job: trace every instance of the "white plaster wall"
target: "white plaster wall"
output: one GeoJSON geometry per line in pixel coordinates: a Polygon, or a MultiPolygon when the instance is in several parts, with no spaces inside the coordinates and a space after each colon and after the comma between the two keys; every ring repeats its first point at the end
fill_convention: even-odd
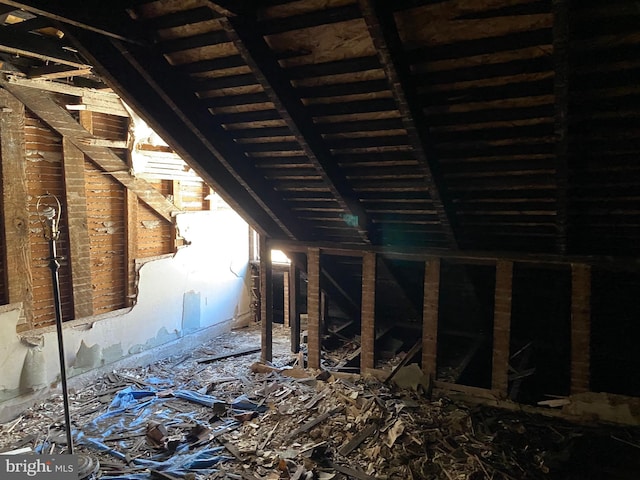
{"type": "MultiPolygon", "coordinates": [[[[64,323],[64,342],[69,377],[104,366],[127,357],[182,338],[187,333],[183,327],[186,297],[190,303],[191,320],[196,319],[202,333],[222,325],[229,329],[235,322],[249,321],[250,315],[250,289],[247,277],[249,257],[248,225],[231,209],[221,209],[216,211],[179,214],[176,219],[179,232],[189,244],[178,251],[175,255],[144,262],[139,271],[139,291],[135,307],[94,317],[64,323]]],[[[59,365],[55,327],[50,327],[19,335],[15,331],[22,305],[14,304],[0,307],[0,405],[0,419],[4,404],[9,400],[55,386],[59,378],[59,365]]]]}

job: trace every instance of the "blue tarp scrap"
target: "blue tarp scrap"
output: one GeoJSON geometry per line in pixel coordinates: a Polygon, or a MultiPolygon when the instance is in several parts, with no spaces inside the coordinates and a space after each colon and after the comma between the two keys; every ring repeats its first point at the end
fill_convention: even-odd
{"type": "MultiPolygon", "coordinates": [[[[138,390],[128,386],[116,394],[106,412],[73,433],[77,442],[95,450],[107,453],[124,461],[126,456],[116,448],[111,447],[105,443],[109,437],[120,435],[145,434],[147,425],[152,421],[161,422],[168,426],[174,423],[194,421],[197,412],[176,412],[163,404],[172,397],[158,398],[156,389],[138,390]]],[[[223,447],[203,447],[192,449],[193,445],[182,442],[174,452],[163,451],[153,457],[135,459],[131,462],[138,466],[160,471],[179,477],[189,472],[200,473],[206,475],[215,472],[214,466],[221,461],[232,459],[219,454],[223,447]]],[[[245,395],[241,395],[228,404],[211,396],[188,390],[175,390],[172,396],[212,408],[218,405],[230,406],[234,413],[250,411],[262,413],[268,408],[254,403],[245,395]]],[[[152,474],[143,472],[112,476],[101,476],[103,480],[117,479],[148,480],[152,474]]],[[[127,447],[124,440],[116,444],[124,451],[127,447]]],[[[221,428],[227,428],[238,422],[231,420],[221,428]]]]}

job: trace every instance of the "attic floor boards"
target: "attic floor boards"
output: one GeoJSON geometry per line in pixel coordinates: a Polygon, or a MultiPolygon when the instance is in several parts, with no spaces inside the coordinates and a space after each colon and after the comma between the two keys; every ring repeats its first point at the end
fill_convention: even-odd
{"type": "MultiPolygon", "coordinates": [[[[258,366],[259,353],[203,363],[203,359],[245,350],[260,345],[259,324],[227,333],[185,356],[170,357],[150,365],[114,371],[71,393],[72,419],[76,433],[76,452],[90,455],[100,460],[103,479],[189,478],[208,479],[447,479],[635,479],[640,468],[640,428],[578,425],[542,417],[454,403],[445,397],[429,401],[410,391],[393,391],[373,380],[315,379],[314,372],[285,368],[295,360],[289,353],[288,330],[274,326],[274,371],[258,366]],[[86,440],[97,437],[110,452],[99,451],[86,440]]],[[[58,428],[63,417],[61,395],[55,395],[24,412],[20,418],[0,426],[0,451],[22,447],[62,453],[65,433],[58,428]]]]}

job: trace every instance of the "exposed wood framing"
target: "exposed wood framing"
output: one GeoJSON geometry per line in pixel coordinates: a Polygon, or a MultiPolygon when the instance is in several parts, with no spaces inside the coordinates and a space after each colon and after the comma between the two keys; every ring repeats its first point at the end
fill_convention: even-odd
{"type": "Polygon", "coordinates": [[[369,242],[370,228],[368,216],[364,209],[354,200],[357,196],[340,170],[331,153],[318,131],[309,113],[296,94],[271,49],[266,43],[257,23],[246,19],[232,18],[222,22],[234,44],[247,63],[283,119],[303,151],[328,186],[335,199],[347,215],[357,219],[359,233],[365,242],[369,242]]]}
{"type": "Polygon", "coordinates": [[[568,126],[569,78],[569,6],[569,0],[553,0],[552,4],[554,17],[553,34],[554,38],[553,43],[555,68],[554,83],[555,107],[555,127],[556,143],[555,147],[557,186],[557,215],[556,219],[557,237],[557,250],[559,254],[566,254],[569,240],[567,228],[568,204],[569,149],[568,126]]]}
{"type": "Polygon", "coordinates": [[[329,294],[334,301],[339,302],[339,306],[344,309],[345,312],[354,316],[358,316],[361,307],[349,293],[342,288],[339,274],[329,267],[324,266],[321,270],[322,277],[326,282],[323,287],[329,294]]]}
{"type": "Polygon", "coordinates": [[[261,330],[261,360],[264,362],[271,362],[273,354],[272,336],[273,318],[273,281],[271,255],[265,237],[261,235],[260,240],[260,308],[261,330]]]}
{"type": "Polygon", "coordinates": [[[71,52],[55,45],[52,41],[40,36],[31,34],[26,32],[9,32],[7,27],[3,27],[0,31],[0,52],[4,52],[12,55],[37,59],[46,62],[52,62],[65,65],[74,68],[85,70],[90,68],[90,66],[80,62],[71,52]]]}
{"type": "Polygon", "coordinates": [[[510,351],[510,333],[512,302],[513,262],[507,261],[498,261],[496,265],[493,338],[492,383],[491,381],[492,389],[499,398],[506,398],[508,386],[508,371],[510,351]]]}
{"type": "Polygon", "coordinates": [[[32,88],[18,86],[0,79],[0,84],[18,98],[32,111],[60,135],[68,139],[75,146],[107,173],[127,188],[131,190],[157,213],[169,222],[173,222],[172,215],[180,210],[145,180],[139,179],[130,174],[128,166],[114,153],[109,148],[91,144],[92,135],[75,120],[63,107],[56,103],[51,94],[44,92],[34,96],[32,88]]]}
{"type": "Polygon", "coordinates": [[[109,42],[102,37],[85,31],[76,30],[71,34],[84,46],[81,50],[101,72],[121,97],[139,113],[154,130],[173,146],[177,153],[191,165],[203,179],[220,193],[227,203],[258,230],[272,238],[305,238],[305,227],[294,221],[289,209],[275,191],[258,177],[247,162],[238,161],[246,156],[233,142],[228,134],[191,92],[183,88],[189,84],[188,78],[171,69],[164,59],[152,59],[147,52],[129,48],[117,41],[109,42]],[[156,119],[163,119],[162,127],[156,119]],[[166,129],[169,124],[172,129],[171,133],[166,129]]]}
{"type": "Polygon", "coordinates": [[[126,304],[131,307],[135,304],[137,295],[137,284],[136,259],[138,255],[138,197],[132,192],[127,189],[125,192],[125,197],[126,209],[125,213],[126,229],[126,249],[125,256],[127,277],[126,286],[126,304]]]}
{"type": "Polygon", "coordinates": [[[307,327],[308,333],[308,367],[317,369],[320,368],[321,350],[320,309],[320,250],[316,248],[309,248],[307,254],[307,277],[308,281],[307,288],[307,303],[308,323],[307,327]]]}
{"type": "Polygon", "coordinates": [[[640,271],[640,260],[635,257],[622,257],[614,258],[607,256],[591,256],[519,253],[515,252],[475,251],[450,250],[406,247],[401,248],[368,246],[353,246],[321,242],[292,242],[280,240],[270,240],[271,248],[277,249],[293,253],[305,251],[310,248],[317,248],[327,255],[352,256],[362,256],[365,251],[373,251],[385,257],[416,261],[425,261],[432,257],[438,257],[469,264],[493,264],[498,260],[545,265],[563,265],[578,263],[601,267],[616,271],[640,271]]]}
{"type": "Polygon", "coordinates": [[[68,138],[63,137],[63,149],[64,159],[63,163],[66,200],[66,211],[68,227],[73,293],[74,319],[88,317],[94,314],[93,307],[93,296],[90,255],[90,243],[87,214],[87,198],[85,184],[85,156],[68,138]]]}
{"type": "Polygon", "coordinates": [[[300,275],[299,270],[292,258],[289,271],[289,291],[288,289],[289,299],[288,303],[289,311],[291,343],[291,349],[292,353],[297,353],[300,349],[300,319],[298,307],[298,299],[300,275]]]}
{"type": "Polygon", "coordinates": [[[440,258],[433,258],[425,261],[424,288],[423,313],[422,338],[422,369],[425,375],[434,380],[436,379],[437,357],[437,342],[439,311],[440,268],[440,258]]]}
{"type": "Polygon", "coordinates": [[[591,325],[591,269],[588,265],[572,264],[571,327],[571,384],[570,389],[572,394],[590,391],[590,347],[591,325]]]}
{"type": "Polygon", "coordinates": [[[15,85],[34,88],[40,90],[74,96],[80,98],[80,103],[68,105],[65,107],[70,110],[85,110],[119,116],[129,117],[129,114],[123,105],[118,95],[107,89],[101,90],[85,88],[42,79],[29,79],[13,75],[7,75],[6,80],[15,85]]]}
{"type": "Polygon", "coordinates": [[[257,6],[257,2],[250,0],[215,0],[217,1],[206,0],[205,4],[217,14],[223,16],[233,16],[255,12],[257,6]]]}
{"type": "Polygon", "coordinates": [[[401,114],[403,125],[406,130],[413,150],[429,185],[429,193],[440,222],[443,231],[451,248],[457,248],[457,241],[454,229],[454,218],[446,194],[439,166],[435,157],[432,142],[428,136],[423,112],[418,108],[420,104],[408,79],[410,74],[408,68],[398,60],[403,58],[402,43],[395,25],[394,16],[391,9],[383,7],[382,2],[375,0],[359,0],[359,4],[382,66],[385,71],[394,98],[401,114]]]}
{"type": "Polygon", "coordinates": [[[26,1],[0,0],[0,3],[19,9],[25,10],[34,14],[91,31],[104,35],[126,41],[140,43],[140,40],[135,38],[134,31],[126,29],[126,24],[117,21],[115,17],[121,16],[124,20],[124,11],[107,4],[94,4],[99,10],[87,9],[84,2],[77,0],[67,0],[63,2],[51,2],[47,0],[30,0],[26,1]],[[109,9],[109,15],[100,15],[105,9],[109,9]],[[109,23],[105,23],[105,19],[111,19],[109,23]],[[82,12],[90,14],[83,17],[82,12]]]}
{"type": "MultiPolygon", "coordinates": [[[[182,210],[184,208],[182,195],[181,184],[181,180],[171,180],[171,190],[173,198],[173,202],[176,207],[182,210]]],[[[175,224],[172,224],[171,230],[171,234],[173,250],[177,252],[177,248],[181,245],[181,241],[178,237],[178,232],[175,224]]]]}
{"type": "Polygon", "coordinates": [[[377,257],[375,253],[368,252],[364,254],[362,261],[362,296],[361,319],[361,346],[360,367],[362,374],[375,367],[375,314],[376,294],[375,290],[376,282],[376,261],[377,257]]]}
{"type": "Polygon", "coordinates": [[[3,221],[6,255],[6,269],[8,301],[12,303],[22,302],[24,319],[26,319],[27,328],[31,328],[33,319],[33,282],[31,269],[30,228],[25,152],[25,112],[24,105],[7,92],[0,90],[0,133],[2,137],[1,147],[2,169],[3,221]]]}

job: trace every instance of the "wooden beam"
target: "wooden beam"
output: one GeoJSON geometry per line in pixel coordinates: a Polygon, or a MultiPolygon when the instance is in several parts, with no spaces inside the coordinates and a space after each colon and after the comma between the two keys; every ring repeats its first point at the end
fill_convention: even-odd
{"type": "Polygon", "coordinates": [[[426,178],[429,185],[429,193],[436,211],[443,231],[451,248],[457,248],[457,241],[454,228],[454,216],[435,154],[433,143],[429,137],[426,122],[414,89],[409,80],[410,76],[409,68],[399,60],[404,58],[402,43],[395,25],[394,16],[389,5],[377,0],[359,0],[359,4],[383,69],[389,82],[389,86],[401,115],[412,148],[420,165],[420,171],[426,178]]]}
{"type": "Polygon", "coordinates": [[[438,330],[439,308],[440,270],[440,258],[431,258],[425,262],[424,285],[423,316],[422,329],[422,369],[425,375],[431,379],[432,381],[436,379],[437,355],[437,340],[438,330]]]}
{"type": "MultiPolygon", "coordinates": [[[[183,200],[182,195],[181,180],[171,180],[171,190],[173,198],[173,203],[178,208],[183,209],[183,200]]],[[[181,240],[178,239],[178,231],[175,224],[172,224],[171,230],[171,234],[173,246],[173,250],[176,251],[181,244],[181,240]]]]}
{"type": "Polygon", "coordinates": [[[307,288],[308,340],[308,368],[320,369],[321,350],[320,311],[320,249],[310,248],[307,253],[307,277],[308,281],[307,288]]]}
{"type": "Polygon", "coordinates": [[[588,265],[578,264],[572,264],[571,329],[571,384],[570,389],[572,394],[586,392],[590,390],[591,310],[591,269],[588,265]]]}
{"type": "Polygon", "coordinates": [[[360,246],[321,242],[295,242],[271,239],[270,247],[292,253],[301,253],[306,251],[310,248],[318,248],[323,254],[346,256],[361,256],[366,252],[373,252],[389,258],[413,261],[425,261],[432,257],[438,257],[466,264],[493,264],[499,260],[541,265],[554,266],[564,266],[574,263],[580,263],[588,265],[601,267],[616,271],[640,271],[640,260],[636,257],[614,257],[606,255],[581,256],[576,255],[537,254],[510,252],[451,250],[436,248],[416,248],[408,247],[398,248],[370,246],[360,246]]]}
{"type": "Polygon", "coordinates": [[[93,136],[74,119],[63,107],[56,103],[52,96],[47,92],[42,92],[38,95],[34,95],[31,88],[18,86],[0,79],[0,84],[15,96],[55,131],[68,140],[101,168],[128,189],[132,190],[142,200],[167,221],[173,223],[173,214],[180,211],[149,183],[130,174],[127,164],[111,150],[107,147],[92,144],[93,136]]]}
{"type": "MultiPolygon", "coordinates": [[[[124,117],[130,117],[118,95],[108,89],[103,90],[80,87],[52,81],[41,78],[29,79],[15,75],[6,75],[5,80],[12,84],[44,91],[79,97],[79,104],[66,104],[67,110],[84,111],[89,111],[124,117]]],[[[104,146],[119,148],[127,148],[121,142],[102,139],[94,139],[94,143],[104,146]]]]}
{"type": "Polygon", "coordinates": [[[132,20],[126,13],[125,9],[116,4],[94,3],[91,8],[87,8],[86,3],[79,0],[66,0],[62,2],[51,2],[47,0],[25,0],[21,1],[7,0],[0,0],[0,3],[60,22],[91,31],[110,37],[134,43],[143,43],[141,39],[135,36],[136,29],[129,28],[132,20]]]}
{"type": "Polygon", "coordinates": [[[291,212],[279,193],[268,185],[250,162],[237,161],[246,156],[219,122],[218,117],[211,114],[189,89],[188,77],[168,64],[166,60],[155,53],[144,49],[130,48],[117,41],[110,41],[86,31],[74,30],[68,34],[73,36],[79,50],[98,70],[114,89],[208,184],[213,186],[229,205],[258,230],[272,238],[303,238],[310,233],[291,212]]]}
{"type": "Polygon", "coordinates": [[[78,58],[69,51],[63,48],[64,44],[55,39],[48,39],[41,36],[23,32],[13,32],[11,26],[3,26],[0,30],[0,51],[3,52],[28,58],[34,58],[46,62],[64,65],[79,69],[90,69],[91,66],[81,62],[78,58]]]}
{"type": "Polygon", "coordinates": [[[332,154],[322,137],[318,132],[312,118],[296,93],[270,47],[266,43],[257,23],[244,17],[239,17],[221,20],[223,25],[234,44],[260,83],[269,99],[273,103],[310,162],[315,168],[344,212],[346,223],[353,221],[362,239],[368,243],[370,235],[370,221],[364,208],[358,203],[356,194],[346,177],[332,157],[332,154]]]}
{"type": "Polygon", "coordinates": [[[289,309],[291,348],[291,353],[298,353],[300,349],[300,316],[298,306],[299,283],[300,279],[300,272],[292,258],[289,271],[289,299],[288,303],[289,309]]]}
{"type": "Polygon", "coordinates": [[[68,226],[74,312],[75,319],[88,317],[94,315],[92,280],[90,254],[90,240],[88,228],[87,199],[85,184],[85,155],[67,138],[63,137],[63,149],[64,159],[63,163],[66,204],[66,211],[68,226]]]}
{"type": "Polygon", "coordinates": [[[258,7],[258,3],[254,0],[206,0],[204,3],[217,14],[225,17],[255,13],[258,7]]]}
{"type": "Polygon", "coordinates": [[[138,197],[128,189],[125,190],[126,209],[125,213],[126,229],[126,250],[125,255],[126,267],[125,269],[127,277],[126,282],[126,302],[127,306],[131,307],[135,305],[137,296],[136,267],[136,260],[138,256],[138,197]]]}
{"type": "Polygon", "coordinates": [[[321,270],[321,276],[326,282],[322,285],[334,302],[336,302],[343,311],[354,318],[357,318],[360,312],[361,304],[358,303],[351,294],[344,289],[339,280],[342,276],[339,271],[328,266],[324,266],[321,270]]]}
{"type": "Polygon", "coordinates": [[[377,258],[375,253],[368,252],[363,256],[362,263],[362,285],[361,328],[361,346],[360,367],[361,373],[365,373],[375,367],[375,328],[376,280],[376,262],[377,258]]]}
{"type": "Polygon", "coordinates": [[[510,350],[510,334],[512,303],[513,262],[505,261],[498,261],[496,267],[493,338],[492,383],[491,381],[492,389],[497,396],[503,399],[507,397],[508,381],[508,373],[510,350]]]}
{"type": "Polygon", "coordinates": [[[568,129],[569,73],[569,0],[553,0],[552,5],[554,22],[553,27],[553,47],[554,69],[555,121],[554,131],[556,138],[555,153],[556,157],[557,197],[557,212],[556,219],[557,239],[556,244],[558,254],[566,254],[569,242],[567,221],[568,211],[569,146],[568,129]]]}
{"type": "Polygon", "coordinates": [[[261,360],[264,362],[271,362],[273,355],[272,337],[273,319],[273,281],[271,257],[270,249],[268,248],[266,238],[261,234],[259,247],[260,249],[260,309],[261,331],[261,360]]]}
{"type": "Polygon", "coordinates": [[[22,312],[26,320],[27,328],[31,328],[33,319],[33,282],[31,268],[30,228],[29,197],[27,185],[25,139],[25,109],[23,104],[7,92],[0,90],[0,133],[2,140],[0,144],[2,164],[2,215],[4,234],[7,287],[8,299],[9,303],[23,302],[22,312]]]}

